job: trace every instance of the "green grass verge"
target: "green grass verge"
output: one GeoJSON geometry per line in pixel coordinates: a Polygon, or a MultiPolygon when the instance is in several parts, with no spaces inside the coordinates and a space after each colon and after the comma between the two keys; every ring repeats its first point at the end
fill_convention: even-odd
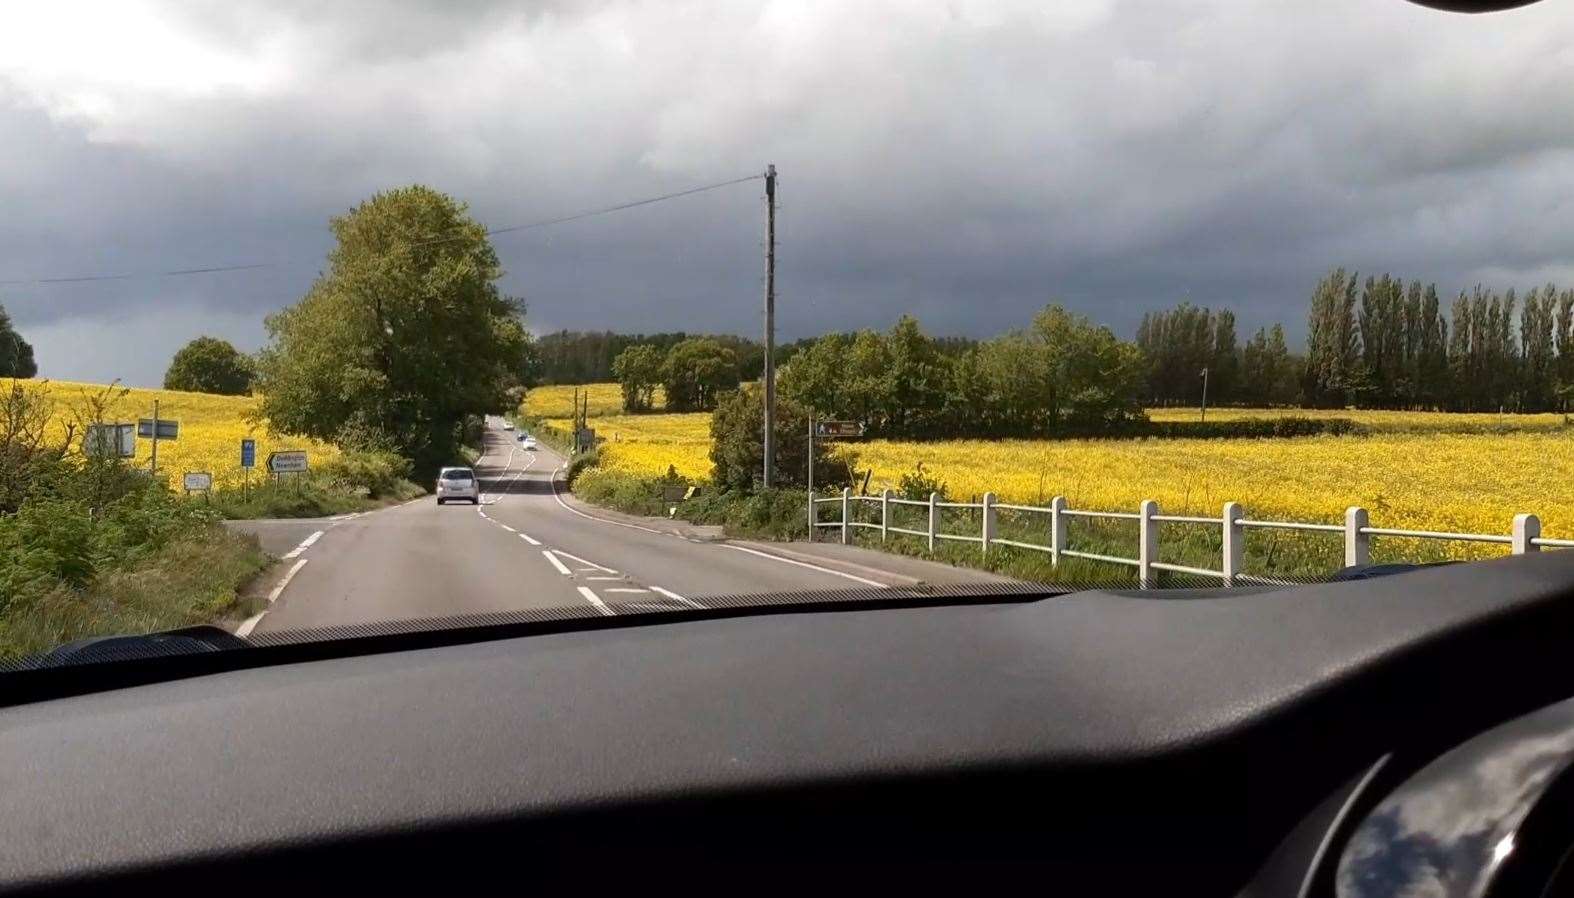
{"type": "Polygon", "coordinates": [[[296,478],[289,477],[279,482],[265,482],[244,491],[232,490],[215,493],[210,500],[214,508],[227,519],[235,519],[322,517],[371,510],[393,503],[424,495],[426,491],[410,481],[400,480],[385,489],[383,494],[372,498],[366,489],[349,487],[313,477],[296,478]]]}
{"type": "Polygon", "coordinates": [[[271,561],[259,547],[254,537],[230,533],[215,523],[167,545],[153,555],[124,568],[105,571],[81,588],[62,584],[8,607],[0,620],[0,659],[12,659],[42,653],[65,642],[92,636],[151,632],[240,617],[249,610],[241,596],[242,587],[271,561]]]}

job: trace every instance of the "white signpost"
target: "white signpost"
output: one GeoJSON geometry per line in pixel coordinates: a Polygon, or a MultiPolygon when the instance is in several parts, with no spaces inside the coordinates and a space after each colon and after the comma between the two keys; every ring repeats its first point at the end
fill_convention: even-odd
{"type": "Polygon", "coordinates": [[[303,450],[291,450],[270,453],[267,460],[268,471],[273,474],[294,473],[305,473],[308,469],[308,459],[307,452],[303,450]]]}
{"type": "Polygon", "coordinates": [[[188,493],[199,491],[204,492],[210,492],[212,487],[212,474],[207,472],[186,472],[183,478],[184,489],[188,493]]]}

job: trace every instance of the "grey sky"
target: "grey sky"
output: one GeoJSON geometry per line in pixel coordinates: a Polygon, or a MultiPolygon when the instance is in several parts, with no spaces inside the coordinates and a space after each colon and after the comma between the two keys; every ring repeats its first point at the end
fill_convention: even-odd
{"type": "MultiPolygon", "coordinates": [[[[1246,329],[1281,319],[1299,334],[1305,298],[1318,275],[1337,264],[1435,280],[1446,294],[1478,281],[1501,287],[1574,281],[1574,22],[1565,0],[1477,18],[1444,14],[1394,0],[1043,3],[1038,0],[496,3],[228,3],[57,2],[10,10],[0,46],[0,280],[275,261],[264,271],[68,285],[0,284],[0,298],[37,351],[46,376],[155,384],[175,347],[202,332],[258,347],[263,316],[302,295],[328,248],[326,221],[377,190],[420,181],[460,196],[490,226],[531,221],[756,172],[772,161],[781,169],[780,331],[787,338],[847,327],[884,326],[908,310],[937,332],[986,335],[1021,324],[1042,303],[1057,298],[1129,334],[1141,312],[1183,299],[1235,308],[1246,329]]],[[[508,291],[528,298],[531,326],[758,332],[763,207],[757,182],[615,215],[497,238],[508,291]]]]}

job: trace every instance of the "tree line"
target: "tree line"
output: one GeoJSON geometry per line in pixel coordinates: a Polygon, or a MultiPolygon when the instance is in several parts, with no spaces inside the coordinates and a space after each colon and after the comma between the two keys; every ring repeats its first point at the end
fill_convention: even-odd
{"type": "Polygon", "coordinates": [[[33,347],[15,330],[11,320],[3,305],[0,305],[0,376],[19,378],[30,378],[36,376],[37,370],[33,347]]]}

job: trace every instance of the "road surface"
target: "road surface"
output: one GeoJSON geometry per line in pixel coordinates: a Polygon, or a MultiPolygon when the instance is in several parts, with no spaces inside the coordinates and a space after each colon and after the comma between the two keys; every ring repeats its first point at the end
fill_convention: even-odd
{"type": "Polygon", "coordinates": [[[994,575],[847,547],[802,547],[721,539],[685,525],[618,515],[581,504],[569,495],[562,480],[562,457],[544,447],[526,452],[499,422],[491,422],[485,434],[485,453],[475,466],[484,490],[481,504],[437,505],[432,496],[369,513],[320,520],[233,522],[236,529],[257,533],[265,549],[282,558],[269,583],[267,609],[240,625],[240,634],[535,608],[588,608],[610,616],[622,610],[702,607],[708,595],[909,585],[918,582],[998,581],[994,575]]]}

